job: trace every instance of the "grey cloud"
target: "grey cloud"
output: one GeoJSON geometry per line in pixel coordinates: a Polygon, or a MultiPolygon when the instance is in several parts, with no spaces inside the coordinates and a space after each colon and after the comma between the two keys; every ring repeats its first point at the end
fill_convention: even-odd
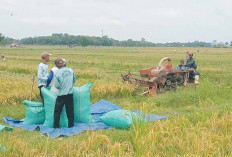
{"type": "Polygon", "coordinates": [[[211,41],[215,39],[221,41],[232,41],[232,31],[230,31],[232,24],[232,9],[231,11],[232,1],[228,0],[176,0],[174,1],[168,0],[96,0],[21,0],[0,0],[0,31],[7,36],[17,38],[21,38],[30,36],[47,35],[54,33],[67,33],[76,35],[80,34],[94,36],[100,36],[102,28],[106,34],[111,37],[122,40],[130,38],[140,40],[142,37],[149,41],[158,42],[187,41],[201,40],[206,41],[211,41]]]}

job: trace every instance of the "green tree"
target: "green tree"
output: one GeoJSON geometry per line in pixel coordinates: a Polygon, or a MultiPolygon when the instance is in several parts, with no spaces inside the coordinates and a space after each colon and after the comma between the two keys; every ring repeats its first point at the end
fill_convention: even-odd
{"type": "Polygon", "coordinates": [[[83,37],[81,44],[82,48],[83,47],[89,46],[88,45],[86,37],[83,37]]]}
{"type": "Polygon", "coordinates": [[[3,34],[0,33],[0,42],[4,40],[5,36],[4,38],[3,34]]]}

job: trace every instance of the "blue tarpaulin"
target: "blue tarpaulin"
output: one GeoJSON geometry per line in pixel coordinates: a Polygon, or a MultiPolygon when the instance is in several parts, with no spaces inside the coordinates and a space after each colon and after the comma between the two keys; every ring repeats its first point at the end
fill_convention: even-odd
{"type": "MultiPolygon", "coordinates": [[[[91,114],[96,122],[92,123],[75,123],[73,128],[61,128],[57,129],[53,128],[49,128],[42,125],[26,125],[22,124],[23,121],[8,117],[3,117],[5,123],[13,127],[18,127],[27,130],[31,131],[38,130],[43,134],[46,134],[52,138],[56,138],[60,136],[72,136],[80,133],[87,130],[93,130],[110,129],[111,127],[103,123],[98,118],[108,112],[115,110],[122,109],[122,108],[103,99],[91,106],[91,114]]],[[[167,117],[165,116],[160,116],[152,114],[146,114],[146,119],[150,119],[150,121],[155,121],[160,119],[164,119],[167,117]]],[[[140,112],[137,110],[133,111],[136,112],[140,112]]]]}

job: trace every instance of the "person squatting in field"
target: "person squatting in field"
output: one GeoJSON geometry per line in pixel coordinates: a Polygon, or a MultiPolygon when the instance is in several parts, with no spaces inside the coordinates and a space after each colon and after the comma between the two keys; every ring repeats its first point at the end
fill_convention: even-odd
{"type": "Polygon", "coordinates": [[[199,79],[200,73],[196,71],[197,67],[196,62],[195,64],[195,59],[193,57],[193,53],[190,53],[189,55],[189,59],[187,59],[187,64],[186,62],[185,66],[190,69],[194,69],[194,72],[189,74],[190,79],[194,80],[194,82],[197,86],[199,83],[199,79]]]}
{"type": "Polygon", "coordinates": [[[74,126],[74,112],[73,93],[73,85],[76,81],[75,75],[72,69],[66,67],[66,62],[65,60],[61,58],[57,58],[55,62],[58,69],[54,74],[53,78],[53,82],[58,90],[57,94],[58,94],[55,105],[54,114],[54,122],[53,127],[55,128],[59,128],[60,118],[64,105],[66,110],[68,121],[68,126],[69,128],[74,126]]]}
{"type": "Polygon", "coordinates": [[[43,95],[41,91],[42,86],[43,87],[47,88],[46,87],[48,76],[48,66],[47,64],[50,60],[50,56],[52,55],[46,52],[45,52],[41,54],[42,62],[39,64],[38,69],[37,75],[38,79],[38,87],[40,92],[40,96],[44,107],[44,99],[43,95]]]}
{"type": "Polygon", "coordinates": [[[1,57],[2,61],[5,61],[5,55],[3,54],[1,54],[1,57]]]}

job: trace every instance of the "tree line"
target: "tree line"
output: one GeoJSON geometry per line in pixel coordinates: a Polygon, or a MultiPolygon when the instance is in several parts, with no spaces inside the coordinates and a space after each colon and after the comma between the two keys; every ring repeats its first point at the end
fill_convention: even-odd
{"type": "MultiPolygon", "coordinates": [[[[109,46],[130,47],[216,47],[215,42],[213,43],[204,42],[200,41],[188,42],[184,43],[180,42],[164,43],[156,43],[146,41],[143,37],[140,41],[136,41],[131,39],[120,41],[121,40],[116,40],[107,36],[100,37],[90,36],[79,36],[81,35],[76,36],[67,34],[57,33],[50,35],[52,36],[47,36],[31,37],[20,39],[22,40],[17,40],[10,38],[4,37],[0,32],[0,44],[5,45],[10,44],[13,42],[18,42],[22,45],[69,45],[70,47],[77,46],[109,46]]],[[[225,46],[232,46],[232,40],[230,43],[226,42],[225,46]]],[[[217,46],[223,47],[223,46],[222,42],[217,46]]]]}
{"type": "Polygon", "coordinates": [[[4,35],[0,33],[0,45],[8,45],[15,41],[18,41],[12,38],[5,37],[4,35]]]}
{"type": "Polygon", "coordinates": [[[123,41],[116,40],[107,36],[100,37],[82,36],[79,35],[77,36],[67,34],[63,34],[61,33],[59,34],[53,34],[50,36],[31,37],[22,39],[20,41],[21,44],[30,45],[67,45],[86,46],[130,46],[134,46],[139,47],[143,46],[148,47],[154,47],[155,45],[154,43],[145,41],[135,41],[131,39],[130,39],[123,41]]]}

